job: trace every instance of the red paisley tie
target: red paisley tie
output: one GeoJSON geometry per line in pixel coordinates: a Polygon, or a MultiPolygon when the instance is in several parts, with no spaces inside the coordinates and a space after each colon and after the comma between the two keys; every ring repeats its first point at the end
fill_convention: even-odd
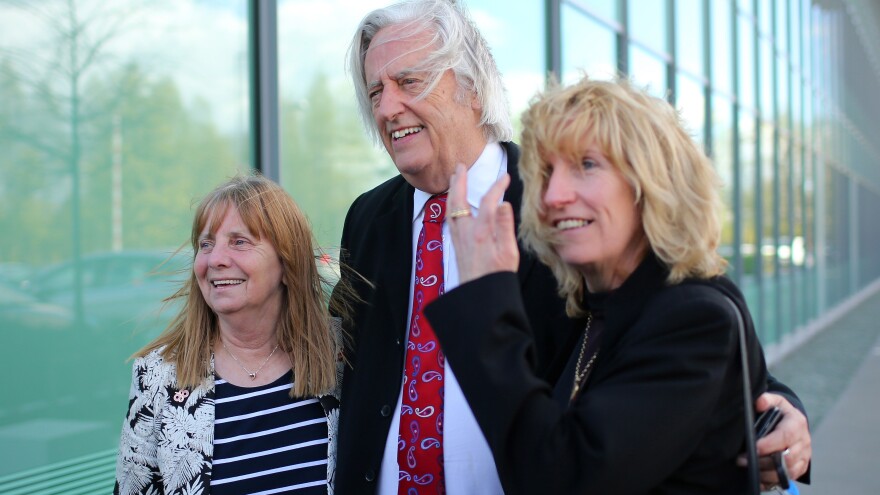
{"type": "Polygon", "coordinates": [[[445,490],[442,441],[444,388],[443,383],[444,357],[434,332],[423,314],[424,307],[444,292],[442,225],[445,215],[446,193],[430,198],[425,206],[423,224],[416,250],[416,266],[411,319],[405,362],[403,391],[398,442],[399,495],[444,494],[445,490]]]}

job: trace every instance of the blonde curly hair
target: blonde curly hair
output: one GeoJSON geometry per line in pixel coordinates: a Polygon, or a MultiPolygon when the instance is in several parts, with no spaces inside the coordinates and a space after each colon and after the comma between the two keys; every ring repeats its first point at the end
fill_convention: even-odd
{"type": "Polygon", "coordinates": [[[559,257],[554,247],[558,241],[553,227],[543,221],[545,210],[543,199],[550,178],[547,157],[554,155],[570,158],[573,163],[579,163],[586,148],[592,145],[597,146],[632,187],[650,249],[669,269],[668,283],[675,284],[688,277],[709,278],[723,273],[727,263],[717,252],[721,233],[719,188],[720,181],[710,161],[689,135],[679,115],[668,102],[652,96],[623,78],[611,81],[584,79],[566,87],[552,81],[548,89],[534,98],[523,117],[521,174],[524,185],[524,195],[520,236],[526,246],[554,271],[570,317],[584,314],[582,303],[585,287],[583,276],[559,257]]]}

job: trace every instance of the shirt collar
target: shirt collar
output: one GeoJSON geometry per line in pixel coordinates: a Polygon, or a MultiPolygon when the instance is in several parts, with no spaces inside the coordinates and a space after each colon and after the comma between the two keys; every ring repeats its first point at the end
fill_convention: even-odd
{"type": "MultiPolygon", "coordinates": [[[[474,164],[468,169],[467,176],[468,181],[467,201],[472,208],[478,209],[481,200],[491,186],[506,171],[506,155],[504,150],[498,142],[489,142],[474,164]]],[[[413,221],[421,217],[424,206],[433,194],[414,189],[413,221]]]]}

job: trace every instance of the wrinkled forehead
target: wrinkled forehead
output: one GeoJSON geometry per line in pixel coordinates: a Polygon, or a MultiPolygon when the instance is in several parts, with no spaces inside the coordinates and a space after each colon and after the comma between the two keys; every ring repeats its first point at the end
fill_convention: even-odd
{"type": "Polygon", "coordinates": [[[434,31],[414,21],[409,23],[388,26],[378,31],[370,43],[365,54],[365,75],[368,81],[379,74],[387,72],[414,71],[422,70],[430,64],[436,43],[436,36],[434,31]],[[382,66],[375,66],[378,61],[382,66]]]}

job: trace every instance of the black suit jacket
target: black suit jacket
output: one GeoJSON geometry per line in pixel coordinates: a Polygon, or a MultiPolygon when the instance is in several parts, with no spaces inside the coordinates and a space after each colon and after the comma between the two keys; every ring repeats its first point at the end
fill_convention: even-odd
{"type": "MultiPolygon", "coordinates": [[[[344,277],[351,282],[363,301],[354,305],[353,317],[347,326],[351,338],[346,352],[350,365],[345,372],[341,399],[336,482],[336,493],[346,495],[376,493],[376,483],[388,433],[402,383],[412,259],[413,188],[400,175],[365,193],[354,201],[346,217],[341,243],[344,277]],[[372,286],[352,272],[371,282],[372,286]]],[[[555,281],[549,269],[524,251],[514,282],[525,301],[525,310],[537,337],[533,358],[539,375],[553,382],[567,362],[568,352],[560,353],[560,349],[568,349],[579,334],[559,329],[567,328],[563,301],[557,297],[555,281]]],[[[518,223],[522,188],[517,169],[520,151],[513,143],[502,143],[508,159],[507,168],[512,180],[504,199],[512,204],[518,223]]]]}
{"type": "Polygon", "coordinates": [[[744,444],[744,412],[736,314],[721,292],[735,300],[746,320],[753,398],[766,389],[767,374],[763,354],[742,296],[736,288],[724,278],[668,286],[664,281],[668,273],[651,254],[629,278],[606,299],[601,348],[586,387],[571,405],[568,401],[579,345],[571,347],[571,360],[556,387],[532,373],[529,355],[532,335],[519,292],[510,289],[510,272],[495,273],[454,289],[426,307],[426,314],[439,338],[464,393],[492,449],[506,494],[745,494],[747,473],[734,463],[744,444]]]}

